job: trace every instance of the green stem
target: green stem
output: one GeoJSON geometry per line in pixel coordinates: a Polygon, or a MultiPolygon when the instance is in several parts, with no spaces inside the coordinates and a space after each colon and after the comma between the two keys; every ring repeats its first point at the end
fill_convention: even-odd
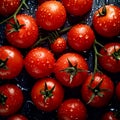
{"type": "Polygon", "coordinates": [[[12,18],[14,18],[16,25],[17,23],[17,21],[16,16],[24,4],[27,9],[28,9],[28,7],[26,3],[24,2],[27,0],[22,0],[20,5],[14,13],[14,14],[9,17],[1,22],[0,23],[1,24],[5,23],[6,22],[12,18]]]}
{"type": "Polygon", "coordinates": [[[44,41],[50,38],[48,37],[50,36],[48,36],[43,38],[39,37],[41,38],[31,47],[33,48],[37,46],[43,42],[44,41]]]}
{"type": "Polygon", "coordinates": [[[97,55],[98,57],[98,52],[95,44],[93,45],[95,57],[94,55],[95,58],[94,59],[94,72],[93,70],[94,73],[98,71],[97,64],[98,64],[98,60],[97,55]]]}
{"type": "Polygon", "coordinates": [[[71,26],[67,27],[59,31],[60,34],[62,34],[66,32],[71,29],[71,26]]]}

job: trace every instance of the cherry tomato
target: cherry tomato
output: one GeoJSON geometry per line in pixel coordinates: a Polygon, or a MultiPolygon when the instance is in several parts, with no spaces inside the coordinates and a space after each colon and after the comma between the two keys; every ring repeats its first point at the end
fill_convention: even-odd
{"type": "Polygon", "coordinates": [[[13,84],[4,84],[6,85],[1,85],[0,88],[0,116],[6,116],[11,115],[15,113],[22,107],[23,101],[23,94],[20,88],[13,84]]]}
{"type": "Polygon", "coordinates": [[[110,5],[112,4],[108,5],[104,5],[106,6],[100,8],[94,13],[93,18],[93,24],[94,28],[99,35],[106,37],[112,37],[116,36],[120,34],[120,21],[119,23],[120,17],[120,8],[114,5],[110,5]]]}
{"type": "Polygon", "coordinates": [[[58,37],[57,39],[52,42],[50,48],[51,46],[51,50],[55,53],[61,53],[65,50],[67,45],[66,40],[62,37],[58,37]]]}
{"type": "Polygon", "coordinates": [[[0,78],[3,79],[12,79],[18,76],[22,70],[23,66],[23,61],[24,63],[22,55],[16,48],[9,46],[0,46],[0,78]]]}
{"type": "Polygon", "coordinates": [[[79,99],[71,98],[72,99],[68,99],[63,102],[58,109],[58,120],[86,120],[87,118],[87,110],[85,106],[79,99]]]}
{"type": "Polygon", "coordinates": [[[6,120],[28,120],[24,115],[20,114],[16,114],[11,116],[6,120]]]}
{"type": "Polygon", "coordinates": [[[64,25],[64,24],[66,20],[66,11],[64,7],[61,3],[62,2],[56,1],[47,1],[43,3],[38,7],[36,14],[36,18],[38,25],[42,27],[43,29],[48,30],[56,30],[64,25]]]}
{"type": "Polygon", "coordinates": [[[114,87],[114,85],[112,81],[109,77],[102,73],[97,72],[93,75],[94,74],[90,74],[86,80],[83,84],[81,90],[81,94],[84,101],[88,104],[93,107],[99,107],[97,108],[103,107],[107,105],[111,99],[113,95],[114,87]]]}
{"type": "Polygon", "coordinates": [[[68,13],[70,13],[72,15],[77,16],[81,16],[85,14],[89,11],[91,10],[92,6],[93,0],[62,0],[62,2],[66,9],[68,13]]]}
{"type": "Polygon", "coordinates": [[[104,69],[107,71],[112,72],[110,73],[115,73],[120,72],[120,43],[114,42],[110,42],[112,43],[108,43],[100,50],[100,54],[103,55],[98,57],[99,63],[102,67],[104,69]]]}
{"type": "Polygon", "coordinates": [[[33,102],[36,106],[38,109],[46,111],[52,111],[58,108],[58,107],[61,103],[63,99],[64,95],[64,91],[62,87],[55,79],[51,78],[45,78],[43,79],[42,79],[36,82],[32,89],[31,95],[33,102]]]}
{"type": "Polygon", "coordinates": [[[46,1],[57,1],[55,0],[38,0],[38,3],[41,4],[46,1]]]}
{"type": "Polygon", "coordinates": [[[85,59],[84,58],[84,57],[79,54],[75,53],[66,53],[59,57],[54,66],[54,72],[57,80],[58,80],[64,85],[70,87],[75,87],[81,85],[87,76],[88,75],[87,71],[88,73],[88,65],[85,59]]]}
{"type": "Polygon", "coordinates": [[[101,120],[120,120],[118,119],[117,118],[114,112],[113,111],[109,111],[105,113],[103,114],[105,115],[103,115],[101,120]]]}
{"type": "Polygon", "coordinates": [[[20,14],[15,18],[17,18],[17,22],[14,21],[14,19],[9,20],[9,22],[6,26],[6,37],[10,44],[16,47],[21,48],[27,48],[33,45],[37,39],[38,37],[38,27],[35,20],[30,16],[26,14],[20,14]]]}
{"type": "Polygon", "coordinates": [[[68,41],[69,46],[75,50],[78,51],[82,51],[90,49],[94,42],[95,38],[94,32],[93,31],[90,27],[90,26],[83,24],[78,24],[74,26],[69,30],[69,31],[67,35],[68,41]]]}
{"type": "Polygon", "coordinates": [[[0,0],[0,15],[5,16],[7,16],[13,14],[17,9],[20,4],[20,0],[0,0]]]}
{"type": "Polygon", "coordinates": [[[25,62],[23,63],[25,63],[25,67],[27,71],[32,77],[37,78],[42,78],[46,76],[48,76],[53,72],[53,68],[55,61],[55,59],[52,53],[46,48],[40,47],[36,47],[38,48],[35,48],[28,52],[28,53],[25,58],[25,62]]]}
{"type": "Polygon", "coordinates": [[[116,86],[115,92],[118,100],[120,101],[120,82],[118,82],[116,86]]]}

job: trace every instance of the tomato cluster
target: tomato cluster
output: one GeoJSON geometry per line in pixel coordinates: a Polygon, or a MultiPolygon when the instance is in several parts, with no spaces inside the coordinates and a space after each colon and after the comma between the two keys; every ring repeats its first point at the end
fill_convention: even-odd
{"type": "Polygon", "coordinates": [[[13,1],[5,0],[7,1],[1,0],[0,3],[0,40],[0,112],[0,119],[9,120],[67,120],[119,120],[120,118],[120,65],[120,44],[119,40],[120,30],[120,10],[119,5],[110,4],[106,4],[102,1],[99,5],[92,0],[40,0],[36,1],[32,0],[17,0],[13,1]]]}

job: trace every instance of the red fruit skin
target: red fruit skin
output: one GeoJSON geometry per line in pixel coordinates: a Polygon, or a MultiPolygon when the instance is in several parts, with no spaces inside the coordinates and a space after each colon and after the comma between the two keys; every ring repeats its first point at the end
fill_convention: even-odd
{"type": "Polygon", "coordinates": [[[40,47],[38,47],[33,49],[30,51],[29,51],[24,60],[25,67],[27,71],[32,77],[37,78],[35,79],[42,78],[48,76],[53,72],[53,68],[55,63],[55,59],[54,56],[51,51],[46,48],[40,47]]]}
{"type": "MultiPolygon", "coordinates": [[[[46,1],[51,1],[51,0],[38,0],[39,5],[45,2],[46,1]]],[[[52,1],[56,1],[57,0],[53,0],[52,1]]]]}
{"type": "Polygon", "coordinates": [[[92,46],[94,42],[95,38],[94,32],[93,31],[90,27],[90,26],[83,24],[78,24],[74,26],[69,30],[69,31],[67,35],[68,39],[68,43],[70,47],[77,51],[82,51],[89,50],[92,46]]]}
{"type": "Polygon", "coordinates": [[[120,101],[120,82],[118,82],[116,86],[115,92],[118,100],[120,101]]]}
{"type": "Polygon", "coordinates": [[[60,53],[62,53],[66,48],[67,44],[66,40],[62,37],[58,37],[53,43],[52,42],[50,46],[51,48],[51,49],[55,54],[60,53]]]}
{"type": "MultiPolygon", "coordinates": [[[[102,56],[99,56],[98,59],[100,66],[107,71],[112,73],[116,73],[120,72],[120,60],[115,58],[113,55],[114,53],[120,50],[120,43],[116,42],[110,42],[112,43],[108,43],[103,47],[105,48],[101,48],[100,53],[102,56]]],[[[120,55],[116,56],[119,57],[119,56],[120,55]]]]}
{"type": "MultiPolygon", "coordinates": [[[[100,84],[100,89],[106,89],[107,91],[100,92],[103,94],[103,97],[101,97],[97,95],[96,95],[92,101],[87,105],[89,105],[96,108],[101,108],[107,105],[111,99],[113,95],[114,91],[114,85],[112,81],[109,77],[104,74],[97,72],[96,74],[95,72],[93,83],[92,81],[91,87],[94,88],[99,84],[102,79],[103,81],[101,85],[100,84]]],[[[81,90],[82,99],[87,103],[88,103],[93,93],[92,90],[90,90],[88,86],[90,85],[92,78],[92,74],[90,74],[83,84],[81,90]]]]}
{"type": "Polygon", "coordinates": [[[20,114],[16,114],[11,116],[6,120],[28,120],[24,115],[20,114]]]}
{"type": "Polygon", "coordinates": [[[64,7],[61,2],[57,1],[47,1],[45,2],[39,6],[36,12],[36,20],[39,26],[46,30],[51,31],[56,30],[64,25],[64,24],[66,20],[66,11],[64,7]]]}
{"type": "Polygon", "coordinates": [[[72,98],[70,99],[68,99],[63,102],[58,109],[58,120],[87,120],[87,110],[83,103],[78,99],[72,98]]]}
{"type": "Polygon", "coordinates": [[[24,63],[23,57],[19,50],[16,49],[16,48],[9,46],[0,46],[0,60],[6,60],[8,57],[8,60],[6,64],[7,69],[3,68],[0,68],[0,78],[3,80],[7,79],[8,80],[13,79],[19,75],[22,70],[24,63]]]}
{"type": "Polygon", "coordinates": [[[20,0],[0,0],[0,15],[4,16],[8,16],[14,13],[17,9],[20,4],[20,0]]]}
{"type": "Polygon", "coordinates": [[[114,113],[115,112],[110,111],[108,112],[107,112],[103,115],[101,120],[120,120],[118,119],[117,119],[114,113]]]}
{"type": "Polygon", "coordinates": [[[70,15],[78,16],[82,16],[86,14],[87,12],[91,10],[93,2],[93,0],[62,0],[62,2],[66,9],[68,13],[72,14],[70,15]]]}
{"type": "Polygon", "coordinates": [[[94,13],[93,18],[93,24],[94,28],[98,34],[104,37],[112,37],[116,36],[120,34],[120,21],[119,23],[120,19],[120,8],[114,5],[106,5],[106,15],[102,16],[99,16],[98,10],[100,13],[102,10],[102,8],[99,9],[94,13]]]}
{"type": "Polygon", "coordinates": [[[58,58],[58,59],[55,64],[54,67],[54,72],[57,80],[59,80],[64,86],[71,87],[71,88],[74,87],[81,85],[84,81],[88,75],[88,65],[84,58],[84,57],[79,54],[73,53],[67,53],[65,54],[64,54],[58,58]],[[78,72],[73,78],[72,82],[70,84],[70,73],[63,72],[62,70],[66,69],[66,68],[70,67],[68,62],[68,58],[69,60],[74,67],[77,63],[77,68],[82,69],[80,70],[84,70],[82,72],[78,72]]]}
{"type": "Polygon", "coordinates": [[[15,114],[22,106],[23,105],[24,97],[22,92],[20,88],[19,89],[16,85],[10,84],[4,84],[6,85],[1,85],[0,88],[0,93],[5,95],[7,98],[4,105],[0,103],[0,116],[7,116],[15,114]]]}
{"type": "Polygon", "coordinates": [[[62,101],[64,97],[64,90],[60,84],[54,79],[50,78],[45,78],[41,79],[37,82],[35,84],[32,89],[31,93],[31,97],[33,102],[38,109],[41,110],[48,112],[50,112],[56,110],[62,102],[62,101]],[[47,98],[45,102],[44,97],[44,96],[45,95],[41,94],[41,90],[42,92],[45,88],[45,81],[46,83],[49,91],[50,90],[54,87],[55,84],[55,87],[52,93],[53,96],[49,98],[47,98]]]}
{"type": "MultiPolygon", "coordinates": [[[[10,33],[10,30],[14,28],[9,24],[10,23],[6,24],[6,28],[5,33],[6,31],[6,37],[9,43],[14,46],[20,48],[26,48],[30,47],[34,44],[38,37],[38,27],[36,22],[34,18],[29,15],[25,14],[18,14],[17,17],[17,19],[20,25],[24,25],[18,30],[20,31],[17,31],[10,33]]],[[[9,22],[13,23],[14,25],[15,23],[13,19],[12,18],[9,22]]]]}

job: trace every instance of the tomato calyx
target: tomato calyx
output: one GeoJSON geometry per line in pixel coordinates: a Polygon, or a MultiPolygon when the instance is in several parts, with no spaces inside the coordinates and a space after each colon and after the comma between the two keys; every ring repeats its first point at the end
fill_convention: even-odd
{"type": "Polygon", "coordinates": [[[116,60],[120,60],[120,49],[118,50],[115,49],[115,51],[112,55],[116,60]]]}
{"type": "Polygon", "coordinates": [[[101,12],[98,10],[98,16],[105,16],[107,13],[106,6],[104,5],[101,12]]]}
{"type": "Polygon", "coordinates": [[[0,103],[1,105],[5,105],[7,98],[7,96],[2,93],[0,93],[0,103]]]}
{"type": "Polygon", "coordinates": [[[40,92],[44,97],[44,103],[45,101],[45,104],[47,99],[52,97],[53,96],[53,92],[55,88],[55,84],[49,91],[46,81],[45,83],[44,90],[41,90],[40,92]]]}
{"type": "Polygon", "coordinates": [[[103,81],[103,79],[94,87],[95,88],[91,87],[91,85],[93,81],[92,79],[89,86],[88,84],[88,89],[92,91],[92,94],[87,104],[91,103],[94,99],[97,95],[98,96],[102,98],[104,96],[103,92],[110,91],[108,89],[100,88],[101,85],[103,81]]]}
{"type": "Polygon", "coordinates": [[[65,68],[66,69],[61,70],[61,72],[65,72],[70,74],[70,79],[69,83],[71,84],[75,75],[79,72],[83,72],[87,70],[84,70],[77,68],[77,64],[73,66],[69,59],[67,59],[69,64],[69,67],[65,68]]]}
{"type": "Polygon", "coordinates": [[[24,26],[25,26],[25,24],[21,24],[21,26],[18,20],[15,20],[15,23],[7,22],[11,25],[12,29],[9,30],[8,33],[17,32],[24,26]]]}
{"type": "Polygon", "coordinates": [[[6,60],[1,60],[0,58],[0,68],[5,69],[7,69],[6,63],[7,65],[8,58],[4,59],[6,60]]]}

